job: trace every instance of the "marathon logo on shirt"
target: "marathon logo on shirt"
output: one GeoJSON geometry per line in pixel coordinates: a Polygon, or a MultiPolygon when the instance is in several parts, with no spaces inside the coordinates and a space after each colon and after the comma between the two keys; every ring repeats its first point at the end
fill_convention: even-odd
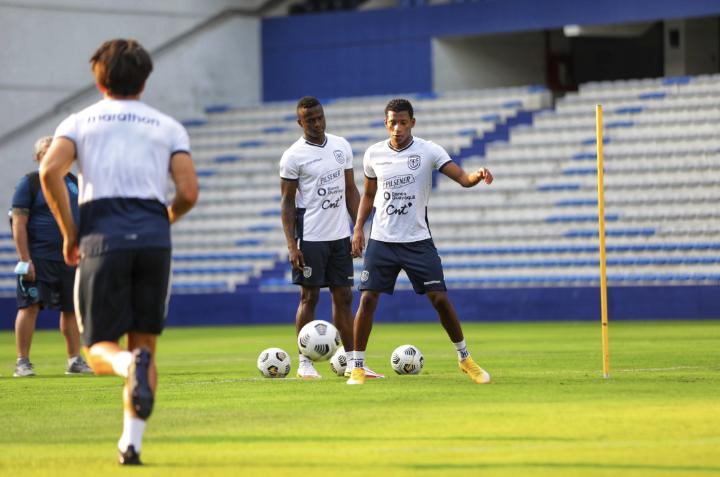
{"type": "Polygon", "coordinates": [[[141,116],[131,113],[121,113],[119,114],[102,114],[94,116],[89,116],[87,119],[87,123],[105,122],[128,122],[139,123],[159,127],[161,122],[155,118],[145,116],[141,116]]]}
{"type": "Polygon", "coordinates": [[[340,168],[332,171],[323,175],[319,177],[316,185],[321,186],[337,181],[342,175],[342,169],[340,168]]]}
{"type": "Polygon", "coordinates": [[[415,182],[414,176],[411,174],[407,174],[405,175],[400,175],[391,177],[387,179],[383,182],[383,189],[395,189],[399,188],[404,187],[415,182]]]}

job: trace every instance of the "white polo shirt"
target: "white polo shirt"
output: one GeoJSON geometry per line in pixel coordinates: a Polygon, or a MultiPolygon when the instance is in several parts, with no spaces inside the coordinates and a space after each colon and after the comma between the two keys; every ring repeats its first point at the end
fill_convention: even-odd
{"type": "Polygon", "coordinates": [[[140,101],[104,99],[67,118],[56,128],[55,137],[65,137],[73,141],[76,145],[80,189],[79,204],[105,198],[129,198],[152,199],[165,203],[167,194],[169,163],[172,154],[179,152],[191,152],[187,131],[179,122],[140,101]]]}
{"type": "Polygon", "coordinates": [[[280,177],[289,180],[297,180],[296,207],[301,215],[299,238],[306,241],[330,241],[342,239],[350,236],[350,216],[346,209],[345,170],[353,168],[353,154],[350,144],[344,138],[325,133],[326,139],[323,145],[312,144],[301,137],[289,148],[284,153],[280,162],[280,177]]]}
{"type": "Polygon", "coordinates": [[[364,157],[364,173],[368,178],[377,180],[377,191],[373,205],[375,209],[370,237],[372,239],[386,242],[403,243],[413,242],[431,238],[427,217],[427,206],[432,185],[432,174],[434,170],[439,170],[452,160],[441,146],[415,136],[406,147],[400,150],[393,149],[388,140],[377,143],[368,148],[364,157]]]}
{"type": "Polygon", "coordinates": [[[104,99],[66,118],[56,129],[55,136],[67,138],[75,144],[79,174],[80,250],[84,256],[102,254],[113,250],[155,248],[171,248],[170,233],[166,205],[170,161],[173,154],[180,152],[190,152],[188,135],[184,127],[174,119],[137,100],[104,99]]]}

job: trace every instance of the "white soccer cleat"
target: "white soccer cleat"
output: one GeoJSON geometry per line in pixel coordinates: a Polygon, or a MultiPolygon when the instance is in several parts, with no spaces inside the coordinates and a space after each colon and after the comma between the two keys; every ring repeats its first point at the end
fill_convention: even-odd
{"type": "MultiPolygon", "coordinates": [[[[363,367],[363,368],[365,372],[365,379],[385,378],[385,376],[372,370],[366,366],[363,367]]],[[[348,367],[345,371],[344,376],[349,378],[351,375],[353,368],[348,367]]]]}
{"type": "Polygon", "coordinates": [[[297,378],[309,380],[315,379],[319,379],[322,377],[317,371],[314,367],[311,361],[300,362],[297,373],[297,378]]]}

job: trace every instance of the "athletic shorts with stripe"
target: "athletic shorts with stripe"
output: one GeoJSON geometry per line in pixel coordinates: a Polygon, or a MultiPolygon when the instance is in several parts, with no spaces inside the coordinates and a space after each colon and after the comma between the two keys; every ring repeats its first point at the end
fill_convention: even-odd
{"type": "Polygon", "coordinates": [[[332,241],[311,242],[300,240],[300,250],[303,255],[305,266],[302,271],[292,268],[293,284],[312,287],[353,287],[353,273],[354,275],[350,237],[332,241]]]}
{"type": "Polygon", "coordinates": [[[102,341],[116,341],[129,332],[139,332],[153,334],[160,334],[164,327],[169,296],[171,255],[170,249],[158,248],[132,250],[116,250],[92,256],[83,256],[80,262],[76,279],[75,298],[76,309],[81,321],[83,342],[87,347],[102,341]]]}
{"type": "Polygon", "coordinates": [[[370,239],[365,254],[364,265],[358,290],[370,290],[389,294],[393,293],[398,275],[401,269],[405,271],[412,284],[414,291],[419,294],[424,294],[430,291],[447,291],[441,261],[432,239],[406,243],[395,243],[379,241],[370,239]]]}

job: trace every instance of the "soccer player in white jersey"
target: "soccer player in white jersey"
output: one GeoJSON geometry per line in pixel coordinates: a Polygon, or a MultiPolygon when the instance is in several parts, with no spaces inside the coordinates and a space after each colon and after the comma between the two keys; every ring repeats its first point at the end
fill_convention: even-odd
{"type": "Polygon", "coordinates": [[[366,377],[363,371],[365,353],[380,293],[393,294],[396,279],[401,269],[405,270],[416,293],[426,294],[439,316],[441,323],[457,350],[460,369],[469,375],[476,384],[490,383],[490,375],[474,361],[468,352],[460,322],[448,297],[440,258],[432,240],[427,219],[427,206],[432,185],[432,172],[438,170],[464,187],[472,187],[483,181],[488,185],[494,180],[489,170],[482,168],[468,174],[452,160],[441,146],[411,135],[415,120],[411,103],[404,99],[393,99],[386,105],[384,122],[390,139],[372,145],[366,152],[364,158],[365,185],[356,220],[352,242],[353,256],[360,256],[365,245],[363,226],[373,209],[375,210],[359,288],[362,292],[354,326],[354,368],[346,384],[364,384],[366,377]]]}
{"type": "MultiPolygon", "coordinates": [[[[307,96],[300,99],[296,109],[298,124],[303,128],[303,136],[284,152],[280,162],[281,192],[281,215],[293,276],[293,282],[301,287],[301,294],[296,316],[296,334],[306,324],[314,319],[320,288],[329,287],[332,298],[332,319],[339,332],[349,359],[353,354],[353,319],[351,311],[353,276],[350,224],[354,223],[360,198],[354,179],[352,150],[346,139],[325,132],[326,124],[323,107],[316,98],[307,96]]],[[[321,377],[310,359],[300,353],[297,376],[304,379],[317,379],[321,377]]],[[[366,368],[366,377],[384,377],[366,368]]]]}
{"type": "Polygon", "coordinates": [[[116,39],[103,43],[90,59],[97,86],[105,98],[66,119],[57,127],[53,142],[41,165],[40,174],[43,190],[64,237],[64,258],[68,265],[79,265],[75,285],[75,303],[88,360],[96,374],[115,374],[125,378],[123,432],[118,443],[120,465],[139,465],[145,422],[152,410],[157,382],[155,355],[157,337],[163,329],[169,295],[171,251],[169,226],[193,207],[198,197],[197,179],[191,157],[187,132],[177,121],[141,102],[140,97],[152,68],[152,59],[140,44],[133,40],[116,39]],[[79,172],[80,229],[73,219],[63,178],[75,159],[79,172]],[[169,175],[175,184],[175,195],[170,204],[165,205],[169,175]],[[127,350],[122,350],[118,342],[123,335],[127,335],[127,350]]]}

